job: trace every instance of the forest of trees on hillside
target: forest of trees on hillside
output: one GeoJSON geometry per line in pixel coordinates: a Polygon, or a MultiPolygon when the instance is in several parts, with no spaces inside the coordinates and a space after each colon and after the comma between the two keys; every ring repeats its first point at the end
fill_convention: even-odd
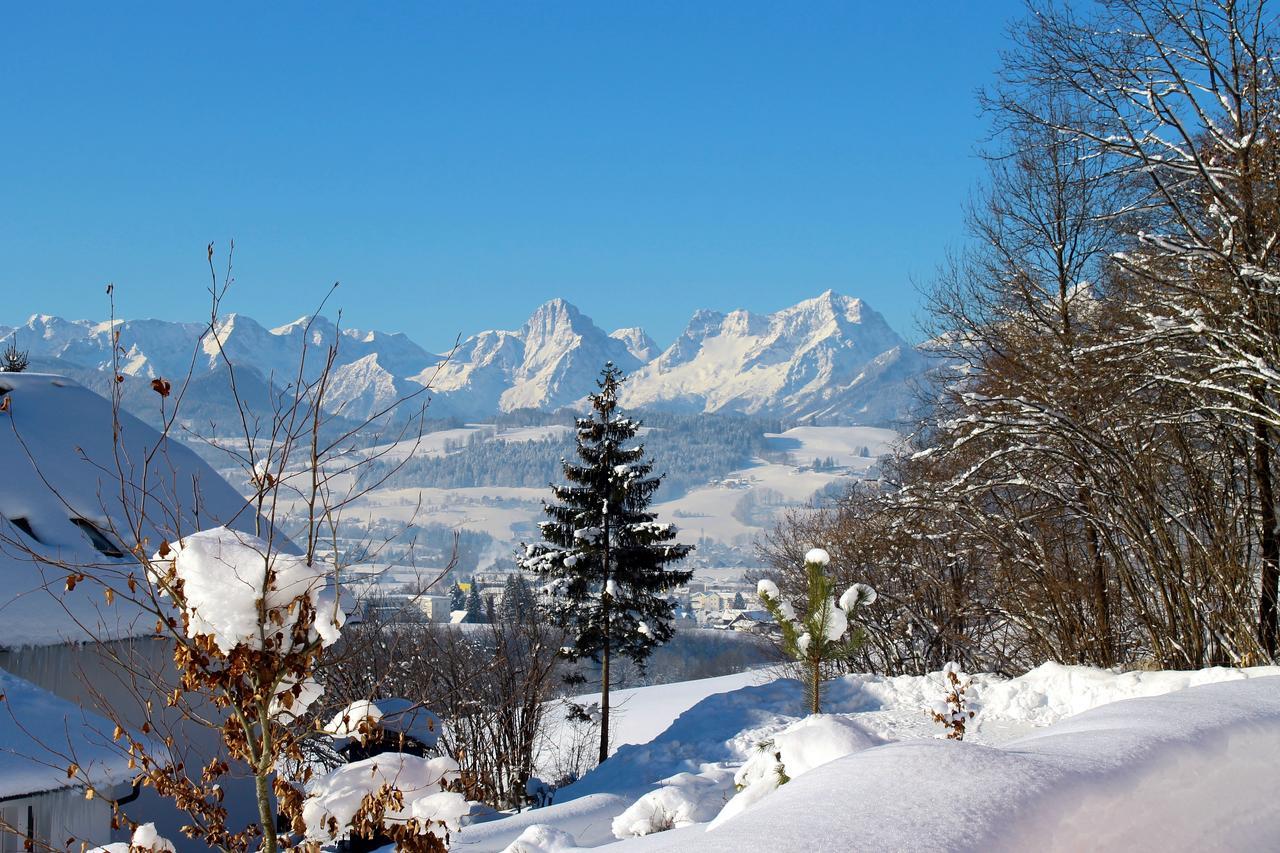
{"type": "MultiPolygon", "coordinates": [[[[693,487],[724,476],[768,452],[764,433],[781,431],[781,423],[737,415],[678,414],[646,411],[633,413],[648,429],[640,438],[659,473],[666,474],[657,500],[671,500],[693,487]]],[[[504,441],[484,431],[473,434],[467,442],[440,456],[419,456],[400,466],[385,484],[390,487],[456,488],[474,486],[498,486],[544,488],[560,475],[560,460],[572,452],[574,441],[571,433],[530,441],[504,441]]],[[[537,416],[526,411],[517,417],[505,419],[499,426],[535,426],[561,423],[558,415],[537,416]]],[[[380,472],[375,469],[370,476],[377,477],[380,472]]]]}

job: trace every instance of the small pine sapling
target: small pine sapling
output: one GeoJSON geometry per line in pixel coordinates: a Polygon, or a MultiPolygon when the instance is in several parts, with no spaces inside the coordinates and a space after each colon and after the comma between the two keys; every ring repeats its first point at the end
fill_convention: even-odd
{"type": "Polygon", "coordinates": [[[735,791],[741,792],[754,783],[766,780],[776,788],[791,781],[791,777],[787,775],[781,752],[774,740],[767,739],[756,743],[755,752],[735,775],[734,785],[735,791]]]}
{"type": "Polygon", "coordinates": [[[0,372],[24,372],[29,366],[29,352],[17,349],[16,333],[0,357],[0,372]]]}
{"type": "Polygon", "coordinates": [[[963,673],[958,663],[948,662],[942,670],[948,691],[944,698],[934,703],[930,710],[933,720],[943,726],[946,731],[945,738],[960,741],[964,739],[967,721],[974,717],[975,713],[966,697],[966,692],[972,685],[972,678],[963,673]]]}
{"type": "Polygon", "coordinates": [[[876,592],[869,586],[859,583],[853,585],[836,601],[832,591],[833,584],[825,570],[831,559],[825,550],[816,548],[805,554],[808,612],[801,618],[791,603],[783,599],[776,584],[767,578],[759,582],[757,592],[763,605],[780,627],[783,652],[797,661],[803,671],[806,694],[812,714],[821,713],[821,686],[824,679],[830,676],[834,666],[852,658],[864,641],[864,635],[853,623],[854,613],[859,606],[868,605],[876,601],[876,592]]]}

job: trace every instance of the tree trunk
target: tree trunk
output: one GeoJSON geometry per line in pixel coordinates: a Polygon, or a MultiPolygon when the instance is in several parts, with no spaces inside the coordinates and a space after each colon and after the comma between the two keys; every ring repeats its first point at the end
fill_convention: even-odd
{"type": "Polygon", "coordinates": [[[1259,606],[1258,638],[1260,646],[1268,658],[1274,658],[1277,650],[1277,593],[1280,586],[1280,539],[1277,535],[1274,485],[1272,478],[1269,438],[1269,430],[1266,424],[1259,421],[1255,427],[1254,475],[1258,485],[1260,519],[1261,583],[1259,606]]]}
{"type": "Polygon", "coordinates": [[[811,714],[820,714],[820,679],[821,671],[820,662],[816,661],[811,661],[811,714]]]}
{"type": "Polygon", "coordinates": [[[267,776],[260,774],[255,774],[255,788],[259,814],[263,835],[261,853],[277,853],[278,847],[275,818],[267,776]]]}
{"type": "Polygon", "coordinates": [[[602,763],[608,758],[609,750],[610,678],[610,645],[608,636],[606,636],[603,650],[602,663],[602,690],[598,763],[602,763]]]}

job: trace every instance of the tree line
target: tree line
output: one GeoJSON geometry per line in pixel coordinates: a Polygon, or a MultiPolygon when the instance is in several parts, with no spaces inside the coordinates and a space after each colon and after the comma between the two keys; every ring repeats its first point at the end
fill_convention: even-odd
{"type": "Polygon", "coordinates": [[[936,368],[906,447],[885,464],[880,488],[862,487],[826,510],[791,515],[760,548],[781,571],[794,566],[809,542],[829,543],[838,572],[873,585],[883,597],[870,620],[861,666],[920,673],[954,659],[979,670],[1018,671],[1046,660],[1104,666],[1147,664],[1171,669],[1259,663],[1276,657],[1280,538],[1277,528],[1277,430],[1280,426],[1280,156],[1276,13],[1264,2],[1175,3],[1158,0],[1111,0],[1083,10],[1038,3],[1014,29],[997,80],[980,97],[994,133],[985,151],[989,177],[967,212],[971,241],[943,267],[930,293],[929,349],[936,368]]]}

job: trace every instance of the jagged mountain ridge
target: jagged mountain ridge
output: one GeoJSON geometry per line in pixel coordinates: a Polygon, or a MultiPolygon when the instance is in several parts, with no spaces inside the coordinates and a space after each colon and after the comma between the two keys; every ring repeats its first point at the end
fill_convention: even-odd
{"type": "MultiPolygon", "coordinates": [[[[381,410],[398,398],[429,387],[430,415],[480,419],[501,411],[579,407],[605,361],[613,361],[629,375],[623,405],[688,411],[735,412],[801,421],[888,424],[903,416],[909,401],[908,383],[923,372],[924,358],[861,300],[829,292],[772,313],[696,311],[681,335],[663,351],[637,326],[606,332],[565,299],[554,299],[538,307],[520,329],[484,331],[467,338],[449,355],[428,352],[405,335],[335,328],[325,317],[305,318],[270,330],[242,313],[221,317],[214,329],[222,351],[202,324],[149,320],[119,320],[120,372],[135,379],[205,377],[225,368],[223,352],[239,370],[254,370],[269,386],[286,387],[297,377],[300,352],[306,351],[304,377],[311,380],[322,369],[330,342],[340,340],[331,385],[334,410],[357,421],[381,410]]],[[[30,351],[35,368],[109,371],[113,369],[111,323],[35,315],[16,328],[0,325],[0,347],[17,334],[19,347],[30,351]]]]}

